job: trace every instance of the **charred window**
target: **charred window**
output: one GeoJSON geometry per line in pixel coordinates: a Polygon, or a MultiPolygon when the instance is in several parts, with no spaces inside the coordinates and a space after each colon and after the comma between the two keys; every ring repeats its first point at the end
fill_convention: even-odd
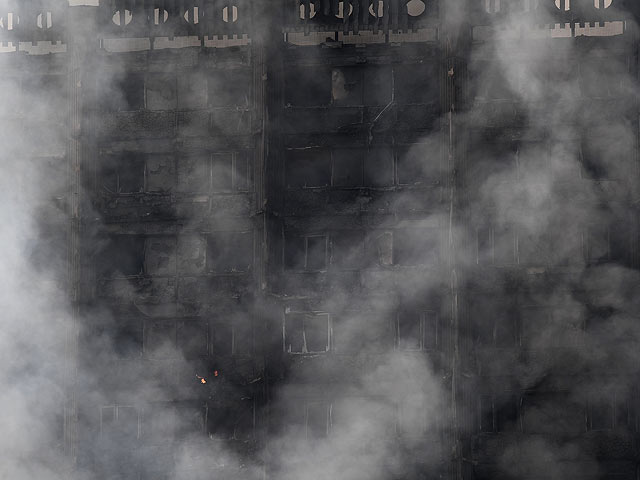
{"type": "Polygon", "coordinates": [[[491,142],[478,140],[473,150],[469,152],[471,159],[468,166],[467,177],[470,184],[477,188],[489,181],[497,183],[513,181],[516,179],[517,167],[517,150],[516,146],[508,142],[491,142]]]}
{"type": "Polygon", "coordinates": [[[207,405],[206,424],[209,437],[224,440],[232,440],[245,441],[253,437],[254,425],[254,404],[253,399],[248,398],[237,401],[233,406],[225,405],[221,405],[211,402],[207,405]]]}
{"type": "Polygon", "coordinates": [[[405,229],[398,229],[394,232],[393,247],[393,263],[397,265],[406,266],[418,266],[427,265],[431,266],[439,264],[440,250],[440,243],[439,232],[437,228],[407,228],[405,229]]]}
{"type": "Polygon", "coordinates": [[[178,184],[180,191],[191,193],[207,193],[246,192],[249,188],[251,175],[250,168],[250,156],[248,151],[243,151],[224,152],[209,154],[204,153],[180,159],[178,165],[178,184]]]}
{"type": "Polygon", "coordinates": [[[218,323],[215,323],[212,328],[212,355],[221,357],[230,356],[233,354],[233,328],[231,323],[225,322],[218,323]]]}
{"type": "Polygon", "coordinates": [[[621,392],[606,393],[606,390],[604,394],[601,393],[596,396],[594,395],[589,401],[589,415],[588,424],[590,430],[607,430],[628,428],[631,423],[629,403],[625,395],[621,392]]]}
{"type": "Polygon", "coordinates": [[[525,142],[521,142],[513,148],[516,148],[518,170],[518,176],[522,179],[535,182],[538,179],[545,179],[542,176],[550,174],[549,165],[549,153],[546,146],[541,143],[525,142]]]}
{"type": "Polygon", "coordinates": [[[115,405],[101,407],[100,414],[100,427],[102,436],[115,442],[122,441],[128,441],[139,438],[139,417],[138,410],[133,406],[115,405]]]}
{"type": "Polygon", "coordinates": [[[232,340],[232,353],[236,356],[250,356],[252,351],[253,339],[253,333],[250,319],[246,316],[242,317],[235,318],[232,328],[233,339],[232,340]]]}
{"type": "Polygon", "coordinates": [[[521,315],[522,332],[521,339],[523,346],[530,348],[544,348],[576,346],[583,344],[584,324],[584,314],[578,309],[564,309],[560,307],[528,306],[522,308],[521,315]]]}
{"type": "Polygon", "coordinates": [[[424,434],[427,430],[427,400],[424,394],[416,393],[407,395],[401,399],[398,405],[398,430],[400,434],[409,437],[418,437],[424,434]]]}
{"type": "Polygon", "coordinates": [[[598,57],[590,59],[588,56],[579,63],[579,78],[580,90],[583,96],[591,98],[608,98],[620,96],[625,90],[625,82],[628,76],[627,58],[603,57],[598,57]]]}
{"type": "Polygon", "coordinates": [[[363,169],[364,153],[362,149],[352,149],[334,149],[332,152],[332,180],[331,185],[339,187],[357,187],[362,186],[363,180],[363,169]]]}
{"type": "Polygon", "coordinates": [[[358,67],[342,67],[332,69],[332,100],[334,105],[361,105],[363,101],[363,95],[362,72],[358,67]]]}
{"type": "Polygon", "coordinates": [[[585,415],[584,406],[572,398],[567,392],[533,392],[524,396],[522,402],[523,413],[522,418],[523,429],[525,433],[554,434],[564,434],[579,433],[584,431],[585,415]]]}
{"type": "Polygon", "coordinates": [[[211,161],[211,183],[213,192],[247,191],[249,186],[250,170],[249,154],[245,151],[239,151],[237,152],[212,154],[211,161]]]}
{"type": "Polygon", "coordinates": [[[402,65],[394,66],[394,81],[395,99],[400,104],[431,104],[438,105],[440,96],[440,84],[437,65],[416,64],[414,65],[402,65]]]}
{"type": "Polygon", "coordinates": [[[247,316],[236,316],[224,322],[220,322],[213,325],[212,334],[212,353],[216,356],[224,357],[227,356],[251,356],[253,348],[253,331],[251,321],[247,316]]]}
{"type": "Polygon", "coordinates": [[[519,397],[512,393],[506,392],[498,395],[481,395],[479,399],[479,427],[481,432],[493,433],[504,432],[510,432],[519,430],[519,397]]]}
{"type": "Polygon", "coordinates": [[[204,411],[202,407],[188,402],[158,402],[150,405],[145,409],[143,429],[144,438],[151,444],[165,443],[198,433],[202,434],[204,422],[204,411]]]}
{"type": "Polygon", "coordinates": [[[146,80],[146,108],[150,110],[171,110],[176,108],[177,93],[176,90],[176,77],[172,75],[156,74],[148,76],[146,80]]]}
{"type": "Polygon", "coordinates": [[[179,350],[184,357],[188,359],[206,356],[208,352],[208,323],[198,320],[182,320],[177,323],[177,345],[179,350]]]}
{"type": "Polygon", "coordinates": [[[115,79],[115,80],[108,88],[105,99],[107,108],[113,111],[128,111],[139,110],[143,108],[145,104],[144,99],[145,94],[144,75],[136,73],[127,73],[115,79]]]}
{"type": "Polygon", "coordinates": [[[129,276],[140,275],[144,273],[145,246],[146,240],[145,236],[139,235],[116,235],[109,238],[108,242],[104,250],[101,252],[97,267],[99,272],[104,276],[129,276]]]}
{"type": "Polygon", "coordinates": [[[147,442],[151,444],[162,443],[172,440],[173,438],[176,420],[175,409],[173,403],[164,402],[159,403],[154,403],[145,408],[144,414],[143,431],[143,436],[147,442]]]}
{"type": "Polygon", "coordinates": [[[367,234],[365,240],[365,246],[369,264],[373,266],[391,266],[394,262],[394,232],[390,231],[374,231],[367,234]]]}
{"type": "Polygon", "coordinates": [[[362,268],[364,248],[364,236],[362,231],[353,230],[355,231],[342,230],[344,231],[334,232],[331,236],[331,264],[337,268],[346,270],[362,268]]]}
{"type": "Polygon", "coordinates": [[[116,194],[138,193],[143,191],[145,186],[145,159],[143,155],[135,153],[125,153],[115,156],[106,156],[102,157],[101,170],[101,182],[103,190],[109,193],[116,194]]]}
{"type": "Polygon", "coordinates": [[[177,167],[178,179],[178,189],[182,192],[194,194],[202,194],[210,192],[211,184],[211,169],[210,158],[208,154],[204,153],[200,154],[187,156],[179,159],[177,167]]]}
{"type": "Polygon", "coordinates": [[[435,311],[426,311],[414,308],[403,308],[397,314],[396,328],[397,348],[400,350],[427,350],[436,348],[438,344],[438,317],[435,311]]]}
{"type": "Polygon", "coordinates": [[[347,106],[356,105],[378,106],[387,105],[391,100],[392,76],[390,67],[373,67],[352,66],[348,67],[341,67],[332,69],[332,101],[333,105],[343,105],[347,106]]]}
{"type": "Polygon", "coordinates": [[[211,169],[212,189],[214,192],[223,191],[228,191],[233,190],[233,181],[234,165],[233,156],[230,152],[223,154],[213,154],[211,160],[211,169]]]}
{"type": "Polygon", "coordinates": [[[470,304],[470,314],[474,326],[476,342],[480,345],[486,347],[506,348],[515,346],[517,337],[516,332],[516,320],[517,316],[511,305],[500,302],[493,301],[492,299],[483,297],[476,297],[470,304]]]}
{"type": "Polygon", "coordinates": [[[591,128],[583,133],[581,143],[582,178],[597,180],[612,179],[623,179],[627,173],[632,155],[632,146],[635,141],[630,133],[627,124],[615,124],[591,128]]]}
{"type": "Polygon", "coordinates": [[[323,313],[293,313],[285,315],[284,342],[284,350],[289,353],[323,353],[329,351],[329,314],[323,313]]]}
{"type": "Polygon", "coordinates": [[[514,96],[514,89],[515,85],[512,86],[507,75],[505,75],[504,70],[497,64],[493,64],[486,62],[477,64],[473,67],[473,71],[471,75],[473,79],[472,84],[476,86],[476,99],[482,101],[511,100],[514,96]]]}
{"type": "Polygon", "coordinates": [[[306,434],[307,438],[320,438],[328,436],[330,418],[331,404],[324,402],[309,402],[306,406],[305,425],[306,423],[306,434]]]}
{"type": "Polygon", "coordinates": [[[67,82],[67,75],[36,75],[30,74],[23,77],[22,86],[22,98],[16,90],[10,91],[12,95],[18,98],[9,101],[10,106],[12,101],[22,100],[22,109],[26,114],[38,112],[39,115],[45,115],[49,122],[54,121],[66,122],[65,116],[68,111],[67,101],[68,97],[67,82]],[[29,104],[32,102],[37,102],[37,109],[35,104],[29,104]]]}
{"type": "Polygon", "coordinates": [[[250,270],[253,263],[253,232],[216,232],[208,235],[207,252],[207,263],[209,272],[218,273],[246,272],[250,270]]]}
{"type": "Polygon", "coordinates": [[[307,149],[287,150],[286,182],[288,188],[326,187],[330,185],[331,179],[331,158],[329,150],[318,148],[311,148],[307,149]]]}
{"type": "Polygon", "coordinates": [[[2,116],[11,116],[18,115],[23,107],[21,100],[22,100],[21,89],[21,82],[19,77],[3,77],[0,80],[0,103],[3,107],[2,116]]]}
{"type": "Polygon", "coordinates": [[[118,319],[108,328],[103,328],[99,329],[100,338],[106,336],[109,340],[109,346],[116,355],[125,358],[131,358],[141,356],[143,348],[143,333],[142,322],[135,319],[118,319]]]}
{"type": "Polygon", "coordinates": [[[518,233],[517,245],[519,262],[526,265],[549,266],[572,266],[584,264],[584,259],[582,243],[583,231],[565,222],[549,225],[548,231],[543,233],[531,233],[521,230],[518,233]]]}
{"type": "Polygon", "coordinates": [[[285,104],[296,107],[305,107],[329,105],[331,100],[332,78],[331,70],[327,67],[323,66],[300,66],[287,69],[285,80],[285,104]]]}
{"type": "Polygon", "coordinates": [[[327,269],[328,239],[326,235],[309,235],[297,236],[291,235],[286,238],[285,253],[285,267],[290,270],[306,271],[313,272],[323,271],[327,269]]]}
{"type": "Polygon", "coordinates": [[[429,143],[405,145],[398,148],[397,178],[400,185],[422,185],[439,183],[440,179],[440,157],[439,148],[435,142],[429,143]]]}
{"type": "Polygon", "coordinates": [[[213,72],[208,77],[208,96],[209,106],[214,107],[248,107],[251,103],[251,90],[252,92],[251,71],[248,69],[242,69],[238,68],[213,72]]]}
{"type": "Polygon", "coordinates": [[[176,355],[176,343],[177,339],[176,320],[166,320],[150,320],[145,322],[144,331],[144,347],[145,355],[151,358],[170,358],[176,355]]]}
{"type": "Polygon", "coordinates": [[[192,436],[195,434],[202,435],[204,424],[204,420],[205,412],[201,405],[194,404],[190,402],[177,402],[175,406],[175,411],[174,438],[181,439],[192,436]]]}
{"type": "Polygon", "coordinates": [[[512,225],[492,226],[487,225],[477,228],[477,263],[481,265],[492,265],[501,266],[512,265],[516,263],[516,234],[515,229],[512,225]]]}
{"type": "Polygon", "coordinates": [[[609,230],[605,225],[605,227],[598,225],[590,225],[587,230],[587,259],[589,263],[602,263],[610,260],[610,247],[609,230]]]}
{"type": "Polygon", "coordinates": [[[208,104],[207,80],[205,75],[193,72],[189,72],[185,74],[178,75],[177,80],[177,100],[179,109],[200,109],[205,108],[208,104]]]}
{"type": "Polygon", "coordinates": [[[364,162],[364,185],[368,187],[386,187],[394,184],[394,163],[393,152],[391,148],[383,146],[368,149],[364,162]]]}

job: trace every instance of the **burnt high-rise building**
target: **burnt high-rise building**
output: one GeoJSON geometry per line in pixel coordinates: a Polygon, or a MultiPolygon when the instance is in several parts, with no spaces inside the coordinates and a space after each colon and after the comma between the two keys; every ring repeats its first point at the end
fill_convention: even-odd
{"type": "Polygon", "coordinates": [[[1,449],[7,451],[7,478],[151,479],[493,479],[640,479],[638,252],[638,6],[634,0],[245,0],[0,0],[0,167],[4,177],[2,278],[6,288],[7,332],[0,376],[6,386],[0,405],[13,421],[1,449]]]}

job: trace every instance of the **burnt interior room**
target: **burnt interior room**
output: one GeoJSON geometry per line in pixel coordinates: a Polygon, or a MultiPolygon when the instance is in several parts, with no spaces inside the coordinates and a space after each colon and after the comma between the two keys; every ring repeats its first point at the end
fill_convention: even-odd
{"type": "Polygon", "coordinates": [[[6,434],[0,441],[0,477],[16,480],[300,480],[640,480],[640,56],[640,1],[619,0],[0,0],[0,259],[3,317],[0,333],[0,401],[6,434]]]}

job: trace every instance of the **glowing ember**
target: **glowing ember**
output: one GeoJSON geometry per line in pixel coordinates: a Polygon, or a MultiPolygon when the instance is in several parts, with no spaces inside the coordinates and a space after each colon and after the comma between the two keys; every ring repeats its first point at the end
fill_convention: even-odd
{"type": "Polygon", "coordinates": [[[214,372],[214,376],[217,377],[219,374],[218,370],[215,370],[214,372]]]}
{"type": "Polygon", "coordinates": [[[200,381],[201,384],[206,384],[207,382],[205,378],[200,376],[197,373],[196,376],[200,381]]]}

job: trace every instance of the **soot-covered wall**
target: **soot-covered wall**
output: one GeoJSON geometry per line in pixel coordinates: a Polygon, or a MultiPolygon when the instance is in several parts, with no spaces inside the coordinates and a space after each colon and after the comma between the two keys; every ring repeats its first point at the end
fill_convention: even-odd
{"type": "Polygon", "coordinates": [[[638,124],[638,6],[621,0],[283,0],[263,2],[244,0],[0,1],[0,167],[3,177],[1,252],[4,315],[0,343],[0,404],[7,418],[0,473],[8,478],[151,479],[513,479],[637,479],[638,473],[638,124]]]}

